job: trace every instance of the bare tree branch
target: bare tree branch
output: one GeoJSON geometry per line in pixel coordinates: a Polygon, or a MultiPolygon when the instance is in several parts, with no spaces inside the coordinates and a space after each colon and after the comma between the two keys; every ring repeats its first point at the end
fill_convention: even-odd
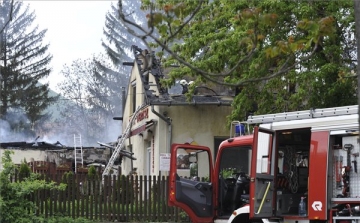
{"type": "MultiPolygon", "coordinates": [[[[153,39],[156,38],[152,34],[154,30],[154,27],[151,20],[153,14],[152,7],[150,7],[149,20],[150,18],[150,30],[148,31],[136,23],[131,21],[127,19],[125,14],[123,12],[122,4],[122,0],[119,0],[118,4],[119,8],[119,17],[121,21],[125,24],[128,24],[138,29],[144,33],[144,34],[140,35],[138,34],[132,29],[128,26],[126,26],[126,27],[129,32],[129,33],[142,40],[147,47],[150,52],[151,50],[150,46],[149,45],[145,39],[149,36],[153,39]]],[[[185,22],[170,36],[169,36],[165,42],[173,38],[186,26],[199,11],[204,0],[200,0],[197,6],[193,12],[185,22]]]]}
{"type": "MultiPolygon", "coordinates": [[[[127,19],[125,14],[123,13],[122,0],[119,0],[118,4],[119,10],[119,19],[126,24],[126,23],[131,25],[135,27],[145,33],[144,35],[140,35],[136,34],[136,32],[128,26],[126,26],[126,28],[130,34],[134,35],[136,37],[141,39],[145,39],[148,36],[152,34],[154,30],[152,25],[150,26],[150,30],[148,31],[143,28],[136,23],[131,21],[127,19]]],[[[150,9],[150,17],[152,14],[152,6],[150,9]]]]}

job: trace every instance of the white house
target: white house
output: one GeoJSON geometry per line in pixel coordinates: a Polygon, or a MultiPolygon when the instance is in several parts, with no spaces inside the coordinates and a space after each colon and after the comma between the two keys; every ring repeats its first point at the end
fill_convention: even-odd
{"type": "MultiPolygon", "coordinates": [[[[164,77],[160,63],[153,54],[134,46],[132,48],[136,59],[135,60],[132,69],[123,110],[123,117],[122,130],[126,130],[135,111],[142,106],[142,109],[137,113],[134,121],[130,127],[128,136],[124,142],[122,148],[133,153],[136,160],[133,160],[123,157],[122,164],[122,174],[128,174],[134,170],[141,175],[158,175],[163,168],[160,169],[160,157],[170,153],[170,148],[172,143],[186,143],[202,145],[210,148],[215,153],[220,142],[229,137],[229,130],[226,126],[226,119],[232,109],[231,104],[234,97],[227,95],[222,95],[217,93],[213,90],[206,87],[199,87],[199,92],[202,88],[201,94],[193,95],[191,99],[187,100],[180,87],[172,89],[168,89],[163,87],[160,82],[164,77]]],[[[185,92],[187,88],[185,81],[182,81],[185,92]]]]}

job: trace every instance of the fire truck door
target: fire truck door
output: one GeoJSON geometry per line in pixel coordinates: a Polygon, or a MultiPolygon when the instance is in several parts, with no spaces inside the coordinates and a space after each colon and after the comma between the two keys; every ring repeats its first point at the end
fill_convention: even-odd
{"type": "Polygon", "coordinates": [[[274,143],[275,132],[271,130],[258,127],[255,127],[254,132],[252,159],[251,168],[250,181],[250,218],[259,218],[270,217],[273,215],[274,205],[273,199],[274,183],[274,173],[275,171],[271,164],[276,162],[272,162],[273,152],[273,147],[274,143]]]}
{"type": "Polygon", "coordinates": [[[168,206],[176,206],[182,208],[189,216],[192,222],[213,222],[214,215],[213,196],[214,190],[212,181],[216,178],[213,177],[213,166],[210,149],[208,147],[185,144],[173,144],[171,149],[169,183],[169,191],[168,206]]]}
{"type": "Polygon", "coordinates": [[[316,132],[312,132],[311,139],[310,151],[309,156],[309,175],[308,200],[308,215],[309,219],[323,220],[327,220],[327,201],[328,175],[329,175],[326,163],[328,162],[329,150],[329,131],[320,131],[316,132]]]}

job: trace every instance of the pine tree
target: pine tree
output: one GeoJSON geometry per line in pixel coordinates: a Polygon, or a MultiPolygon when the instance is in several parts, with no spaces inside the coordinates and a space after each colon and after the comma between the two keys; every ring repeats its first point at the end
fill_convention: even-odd
{"type": "MultiPolygon", "coordinates": [[[[104,30],[105,40],[103,40],[102,44],[108,55],[112,61],[114,65],[118,66],[122,65],[122,62],[131,59],[132,55],[129,56],[130,51],[133,44],[143,47],[145,45],[133,35],[129,33],[128,27],[119,19],[119,7],[112,4],[111,7],[111,11],[106,14],[105,28],[104,30]]],[[[135,22],[139,24],[143,24],[145,22],[140,19],[144,18],[144,12],[140,10],[141,1],[122,0],[122,7],[126,7],[127,19],[135,22]]]]}
{"type": "MultiPolygon", "coordinates": [[[[121,128],[119,123],[113,120],[113,116],[120,116],[122,101],[122,87],[126,87],[128,83],[128,79],[130,75],[131,67],[123,66],[123,62],[132,61],[128,54],[131,54],[131,46],[135,44],[136,38],[128,33],[125,27],[118,18],[118,10],[116,6],[111,5],[111,11],[106,14],[106,21],[104,31],[105,38],[102,43],[107,55],[99,54],[87,60],[76,60],[69,66],[65,66],[61,72],[66,77],[66,81],[59,84],[59,88],[63,96],[75,103],[64,102],[61,109],[61,116],[58,123],[67,129],[72,129],[72,131],[81,132],[83,136],[83,144],[92,145],[98,141],[105,142],[116,140],[120,133],[121,128]]],[[[136,21],[138,17],[140,2],[128,1],[129,16],[136,21]],[[133,10],[137,10],[137,13],[131,12],[133,10]]],[[[72,134],[75,132],[69,132],[68,134],[72,134]]]]}
{"type": "Polygon", "coordinates": [[[0,2],[0,39],[0,119],[5,120],[9,123],[12,131],[27,133],[31,135],[36,128],[40,126],[42,122],[48,118],[50,114],[45,114],[44,111],[50,104],[56,100],[56,97],[48,97],[49,89],[48,84],[42,85],[37,82],[50,74],[51,70],[48,66],[52,58],[48,51],[49,44],[43,45],[43,39],[47,30],[39,30],[38,26],[33,25],[36,17],[35,12],[31,12],[29,6],[24,6],[22,2],[6,0],[0,2]],[[13,18],[9,21],[9,15],[13,18]]]}
{"type": "MultiPolygon", "coordinates": [[[[105,63],[106,59],[102,57],[94,58],[97,69],[94,69],[94,81],[91,86],[90,84],[88,89],[94,97],[89,100],[93,111],[101,111],[103,117],[107,117],[104,124],[107,126],[121,125],[111,120],[115,116],[121,116],[122,98],[122,90],[127,86],[131,68],[123,65],[123,62],[132,61],[131,54],[131,46],[136,43],[136,38],[128,33],[128,31],[118,18],[118,8],[111,4],[111,9],[106,15],[105,27],[103,32],[105,37],[102,43],[107,55],[110,59],[112,63],[105,63]]],[[[138,20],[140,11],[140,2],[134,1],[125,1],[129,13],[129,17],[134,20],[138,20]]],[[[114,134],[113,129],[107,128],[114,134]]],[[[112,139],[116,139],[116,136],[112,135],[112,139]]],[[[105,135],[110,136],[110,133],[105,135]]]]}

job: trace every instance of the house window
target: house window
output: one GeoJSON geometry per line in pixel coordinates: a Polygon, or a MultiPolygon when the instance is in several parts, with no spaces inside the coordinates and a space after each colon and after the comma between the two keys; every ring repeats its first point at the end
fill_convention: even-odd
{"type": "Polygon", "coordinates": [[[134,81],[132,84],[132,113],[136,111],[136,84],[134,81]]]}

